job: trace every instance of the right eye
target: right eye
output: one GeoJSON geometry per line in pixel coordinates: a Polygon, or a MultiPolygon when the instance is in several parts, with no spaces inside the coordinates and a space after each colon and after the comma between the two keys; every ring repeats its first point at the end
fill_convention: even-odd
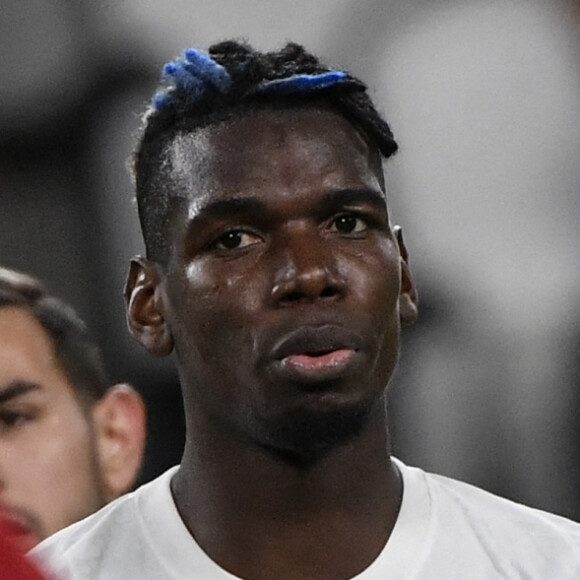
{"type": "Polygon", "coordinates": [[[0,410],[0,429],[14,429],[25,424],[34,419],[33,414],[28,412],[13,410],[0,410]]]}
{"type": "Polygon", "coordinates": [[[222,235],[213,242],[212,247],[221,250],[230,250],[239,249],[259,243],[262,239],[257,235],[246,231],[238,230],[231,230],[222,235]]]}
{"type": "Polygon", "coordinates": [[[355,214],[349,213],[344,213],[335,218],[332,223],[332,229],[337,232],[343,234],[360,233],[368,229],[368,224],[360,217],[355,214]]]}

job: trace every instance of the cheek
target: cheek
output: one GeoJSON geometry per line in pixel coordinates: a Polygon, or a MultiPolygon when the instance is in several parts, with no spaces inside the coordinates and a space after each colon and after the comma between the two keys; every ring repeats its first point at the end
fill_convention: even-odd
{"type": "Polygon", "coordinates": [[[181,302],[190,304],[192,311],[208,317],[214,316],[218,318],[233,315],[239,316],[250,315],[259,310],[262,305],[263,289],[262,278],[258,269],[245,264],[243,271],[236,271],[235,263],[230,266],[226,263],[222,268],[213,268],[207,267],[202,263],[189,264],[186,270],[186,276],[182,281],[181,302]]]}
{"type": "Polygon", "coordinates": [[[98,501],[100,480],[96,468],[96,455],[91,431],[87,422],[84,418],[67,415],[66,419],[62,417],[52,416],[41,423],[27,429],[26,433],[20,434],[18,443],[15,437],[13,443],[3,455],[9,463],[3,466],[10,474],[9,482],[10,487],[6,490],[10,500],[30,512],[39,523],[40,531],[44,536],[50,534],[99,507],[98,501]]]}
{"type": "Polygon", "coordinates": [[[351,269],[340,274],[349,281],[349,290],[354,296],[357,301],[366,304],[368,313],[377,320],[390,321],[394,313],[398,313],[398,304],[400,292],[401,276],[398,251],[392,242],[386,242],[373,251],[366,252],[362,251],[356,254],[353,259],[344,263],[351,269]]]}
{"type": "Polygon", "coordinates": [[[366,314],[368,323],[374,336],[377,350],[376,363],[381,379],[385,384],[393,370],[398,356],[400,327],[399,300],[401,284],[400,279],[400,266],[398,249],[391,243],[386,243],[379,247],[380,251],[370,252],[360,256],[356,263],[356,268],[350,277],[352,281],[351,289],[353,297],[361,315],[366,314]]]}
{"type": "Polygon", "coordinates": [[[386,284],[382,306],[383,321],[381,343],[379,350],[378,365],[381,370],[380,372],[383,377],[383,383],[386,385],[392,374],[396,366],[399,354],[400,342],[400,322],[399,301],[400,283],[391,282],[386,284]]]}
{"type": "Polygon", "coordinates": [[[201,258],[189,263],[184,271],[184,275],[181,280],[181,293],[193,295],[196,299],[210,298],[218,293],[239,292],[238,298],[242,300],[244,291],[250,288],[260,275],[260,271],[264,268],[263,263],[263,257],[260,252],[255,252],[250,255],[231,260],[215,261],[210,258],[206,259],[201,258]]]}
{"type": "Polygon", "coordinates": [[[67,434],[63,432],[60,441],[60,445],[56,443],[52,451],[54,463],[52,469],[46,464],[46,471],[50,470],[53,481],[43,483],[47,487],[53,487],[49,491],[53,500],[46,508],[46,514],[48,522],[55,530],[76,520],[99,508],[102,503],[102,482],[98,467],[98,462],[95,442],[87,423],[86,429],[79,425],[77,429],[67,434]],[[56,453],[61,456],[56,458],[56,453]]]}
{"type": "Polygon", "coordinates": [[[47,424],[42,437],[38,437],[38,443],[37,464],[45,473],[47,478],[54,479],[53,484],[56,489],[72,488],[76,486],[78,494],[78,486],[92,475],[90,467],[94,457],[92,433],[87,420],[82,416],[72,418],[70,414],[66,417],[56,417],[47,424]]]}
{"type": "Polygon", "coordinates": [[[247,347],[252,340],[248,333],[260,321],[260,312],[263,307],[264,287],[261,276],[254,270],[236,273],[234,268],[208,268],[199,263],[188,265],[185,271],[185,276],[179,281],[179,285],[172,294],[171,301],[174,306],[171,322],[178,352],[182,352],[192,362],[192,353],[197,353],[203,363],[223,354],[225,348],[233,355],[238,351],[247,347]]]}

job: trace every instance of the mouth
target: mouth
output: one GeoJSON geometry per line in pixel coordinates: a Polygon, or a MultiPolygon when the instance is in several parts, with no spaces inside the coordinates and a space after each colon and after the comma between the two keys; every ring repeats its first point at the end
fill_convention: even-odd
{"type": "Polygon", "coordinates": [[[272,352],[273,365],[280,374],[296,382],[316,382],[340,379],[354,373],[359,365],[362,340],[358,335],[339,327],[328,325],[318,327],[301,327],[284,336],[275,346],[272,352]]]}

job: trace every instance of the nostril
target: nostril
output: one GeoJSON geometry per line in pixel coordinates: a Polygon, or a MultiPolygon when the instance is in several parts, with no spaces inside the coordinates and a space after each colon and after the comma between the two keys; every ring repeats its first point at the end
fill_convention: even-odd
{"type": "Polygon", "coordinates": [[[285,296],[284,297],[284,301],[289,302],[294,302],[298,301],[303,300],[307,297],[306,296],[303,292],[297,291],[290,291],[292,292],[287,292],[285,296]]]}
{"type": "Polygon", "coordinates": [[[337,289],[331,286],[326,286],[322,291],[320,294],[320,297],[331,297],[335,296],[337,293],[337,289]]]}
{"type": "Polygon", "coordinates": [[[325,286],[321,292],[314,295],[300,290],[287,291],[282,300],[284,302],[299,302],[317,300],[315,299],[320,298],[335,297],[338,293],[337,289],[331,286],[325,286]]]}

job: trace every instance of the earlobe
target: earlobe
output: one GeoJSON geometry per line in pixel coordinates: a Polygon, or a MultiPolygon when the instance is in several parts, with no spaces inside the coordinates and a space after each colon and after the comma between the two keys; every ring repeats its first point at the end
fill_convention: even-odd
{"type": "Polygon", "coordinates": [[[128,384],[118,384],[110,388],[93,406],[91,411],[97,444],[97,450],[106,499],[110,501],[131,489],[138,475],[142,463],[146,439],[146,411],[144,402],[140,395],[128,384]]]}
{"type": "Polygon", "coordinates": [[[156,264],[142,257],[135,257],[131,261],[125,288],[126,311],[128,327],[134,338],[138,341],[152,354],[161,356],[169,354],[173,348],[173,340],[164,315],[159,272],[156,264]]]}
{"type": "Polygon", "coordinates": [[[398,244],[401,262],[401,288],[399,302],[399,307],[401,322],[405,324],[413,324],[416,320],[418,316],[418,295],[409,264],[409,256],[403,238],[402,230],[400,226],[395,226],[394,231],[398,244]]]}

